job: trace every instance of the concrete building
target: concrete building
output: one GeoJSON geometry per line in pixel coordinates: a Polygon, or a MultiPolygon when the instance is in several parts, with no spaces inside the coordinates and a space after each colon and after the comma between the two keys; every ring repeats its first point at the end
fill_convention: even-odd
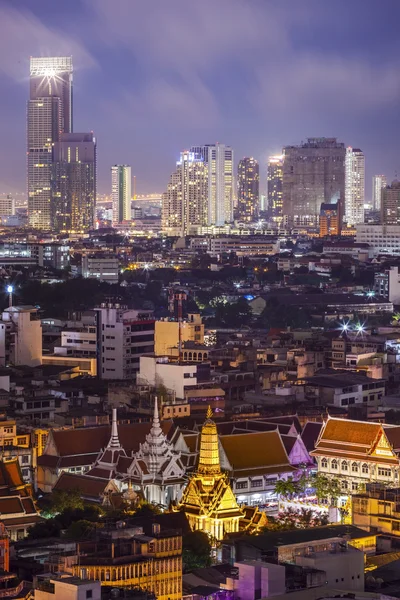
{"type": "Polygon", "coordinates": [[[50,267],[61,270],[68,267],[70,261],[69,246],[64,244],[50,243],[46,244],[34,243],[12,242],[0,242],[0,264],[6,266],[7,264],[12,265],[37,265],[43,267],[50,267]]]}
{"type": "Polygon", "coordinates": [[[200,314],[189,314],[188,318],[179,323],[178,320],[165,318],[155,322],[155,342],[154,351],[156,356],[178,356],[178,351],[179,343],[192,342],[197,345],[204,345],[204,326],[200,314]]]}
{"type": "MultiPolygon", "coordinates": [[[[138,385],[149,385],[155,387],[162,385],[172,392],[177,399],[184,399],[186,388],[195,386],[202,381],[209,380],[206,375],[206,371],[201,364],[182,364],[175,362],[170,362],[169,357],[151,356],[140,356],[140,369],[137,378],[138,385]]],[[[207,374],[209,376],[209,368],[207,374]]]]}
{"type": "Polygon", "coordinates": [[[382,534],[398,537],[400,536],[400,490],[398,487],[390,488],[385,485],[371,484],[367,484],[365,492],[356,494],[352,496],[352,521],[355,526],[382,534]]]}
{"type": "Polygon", "coordinates": [[[256,159],[247,157],[240,160],[238,164],[237,185],[237,220],[248,222],[253,222],[258,218],[259,208],[259,165],[256,159]]]}
{"type": "Polygon", "coordinates": [[[5,195],[1,195],[0,198],[0,217],[5,216],[10,216],[15,215],[15,199],[9,194],[5,195]]]}
{"type": "Polygon", "coordinates": [[[375,293],[387,299],[395,305],[400,305],[400,276],[399,269],[397,266],[393,266],[381,273],[374,273],[374,289],[375,293]]]}
{"type": "MultiPolygon", "coordinates": [[[[386,224],[378,225],[356,225],[356,242],[368,244],[371,247],[373,256],[383,253],[394,254],[400,254],[400,221],[398,225],[393,224],[393,225],[386,224]]],[[[382,192],[386,193],[387,188],[382,192]]]]}
{"type": "Polygon", "coordinates": [[[132,178],[131,171],[131,167],[127,165],[114,165],[111,169],[111,191],[113,215],[113,224],[118,224],[124,221],[131,221],[131,184],[132,178]]]}
{"type": "MultiPolygon", "coordinates": [[[[339,374],[335,372],[331,374],[317,374],[311,377],[305,379],[306,386],[305,390],[307,398],[312,398],[319,405],[329,406],[346,407],[356,404],[371,406],[375,406],[385,393],[385,380],[380,380],[372,379],[361,374],[350,372],[339,374]]],[[[333,359],[341,360],[342,355],[340,351],[336,352],[334,348],[333,353],[333,359]]],[[[352,356],[349,352],[347,356],[350,362],[352,356]]]]}
{"type": "Polygon", "coordinates": [[[66,575],[58,577],[57,576],[51,577],[39,576],[35,587],[34,596],[35,600],[101,600],[101,581],[91,581],[77,577],[66,575]]]}
{"type": "Polygon", "coordinates": [[[346,148],[345,169],[345,211],[344,215],[347,225],[353,226],[353,225],[364,222],[365,185],[365,156],[361,150],[350,147],[346,148]]]}
{"type": "Polygon", "coordinates": [[[244,561],[235,563],[235,566],[238,570],[238,579],[235,583],[235,590],[237,597],[241,600],[253,600],[256,598],[266,598],[286,593],[285,566],[258,561],[244,561]]]}
{"type": "Polygon", "coordinates": [[[82,255],[82,276],[85,278],[94,278],[101,282],[105,282],[111,284],[117,284],[119,280],[119,262],[118,258],[114,256],[88,255],[82,255]]]}
{"type": "Polygon", "coordinates": [[[335,236],[340,235],[341,226],[340,207],[339,203],[334,204],[330,204],[322,203],[320,210],[319,224],[320,228],[319,233],[320,237],[331,236],[331,235],[335,236]]]}
{"type": "Polygon", "coordinates": [[[283,154],[278,156],[273,156],[269,157],[267,172],[267,195],[268,213],[273,221],[278,223],[282,223],[283,207],[283,162],[284,158],[283,154]]]}
{"type": "Polygon", "coordinates": [[[125,306],[117,304],[105,304],[96,309],[97,347],[98,352],[97,361],[97,372],[99,377],[103,379],[134,379],[139,368],[140,355],[154,352],[154,320],[152,311],[129,309],[125,306]]]}
{"type": "Polygon", "coordinates": [[[166,191],[162,196],[162,230],[169,235],[176,235],[183,236],[192,233],[197,234],[208,222],[208,168],[202,155],[192,152],[185,151],[180,154],[180,159],[176,164],[176,170],[172,174],[166,191]]]}
{"type": "Polygon", "coordinates": [[[382,225],[396,225],[400,224],[400,182],[396,179],[392,181],[391,185],[382,189],[381,198],[381,221],[382,225]]]}
{"type": "Polygon", "coordinates": [[[387,177],[384,175],[374,175],[372,179],[372,206],[375,211],[380,211],[381,207],[381,203],[382,189],[387,187],[387,177]]]}
{"type": "Polygon", "coordinates": [[[30,97],[27,108],[27,128],[28,214],[30,226],[41,229],[50,229],[52,225],[52,205],[51,184],[52,156],[53,144],[59,140],[59,135],[63,133],[71,133],[73,129],[72,114],[72,88],[73,70],[71,57],[30,57],[30,97]]]}
{"type": "Polygon", "coordinates": [[[283,150],[284,157],[283,168],[283,182],[282,186],[283,200],[283,213],[284,219],[295,226],[311,224],[317,225],[321,203],[331,204],[339,202],[344,204],[345,190],[345,164],[346,150],[343,143],[337,142],[336,138],[308,138],[307,142],[297,146],[286,146],[283,150]]]}
{"type": "Polygon", "coordinates": [[[83,232],[94,228],[96,197],[96,141],[92,132],[90,133],[65,133],[60,135],[59,141],[55,142],[53,148],[52,183],[52,201],[53,223],[56,230],[62,232],[83,232]]]}
{"type": "Polygon", "coordinates": [[[42,358],[42,328],[40,319],[38,313],[38,309],[30,306],[24,306],[16,307],[12,306],[4,310],[0,323],[0,365],[4,366],[9,364],[19,366],[23,365],[33,367],[41,364],[42,358]]]}
{"type": "Polygon", "coordinates": [[[222,226],[233,221],[234,186],[234,175],[233,171],[234,159],[233,148],[218,143],[202,146],[191,147],[191,151],[200,156],[204,161],[208,174],[207,207],[207,222],[209,226],[222,226]]]}
{"type": "Polygon", "coordinates": [[[239,256],[247,256],[270,255],[279,253],[280,244],[278,239],[262,235],[257,235],[255,236],[213,236],[208,239],[208,253],[212,256],[217,256],[226,253],[234,252],[239,256]]]}

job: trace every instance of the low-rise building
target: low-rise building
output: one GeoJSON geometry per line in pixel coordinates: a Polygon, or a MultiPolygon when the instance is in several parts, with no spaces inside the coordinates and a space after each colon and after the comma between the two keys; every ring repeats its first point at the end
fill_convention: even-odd
{"type": "Polygon", "coordinates": [[[319,405],[328,406],[347,407],[356,404],[371,406],[376,406],[385,393],[385,381],[378,379],[372,379],[360,373],[337,371],[338,372],[318,373],[314,376],[305,378],[305,396],[319,405]]]}
{"type": "Polygon", "coordinates": [[[32,306],[12,306],[4,310],[0,323],[0,366],[4,366],[9,364],[17,366],[28,366],[33,367],[41,364],[42,358],[42,328],[40,319],[38,313],[38,309],[32,306]]]}
{"type": "Polygon", "coordinates": [[[119,280],[119,259],[115,256],[85,255],[82,258],[82,276],[85,278],[94,278],[101,282],[105,282],[111,284],[117,284],[119,280]]]}
{"type": "Polygon", "coordinates": [[[85,600],[89,599],[94,600],[101,600],[101,585],[100,581],[91,581],[67,575],[63,576],[39,576],[35,588],[34,596],[35,600],[85,600]]]}
{"type": "Polygon", "coordinates": [[[396,266],[392,266],[383,272],[375,273],[374,278],[374,289],[375,293],[386,299],[396,305],[400,305],[400,279],[399,268],[396,266]]]}

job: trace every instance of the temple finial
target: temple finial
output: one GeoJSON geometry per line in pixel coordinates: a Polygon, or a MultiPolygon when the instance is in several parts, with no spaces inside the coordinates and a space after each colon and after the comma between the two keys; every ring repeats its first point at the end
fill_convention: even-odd
{"type": "Polygon", "coordinates": [[[115,448],[120,447],[120,443],[118,434],[117,413],[117,409],[113,407],[112,412],[112,422],[111,437],[108,446],[110,448],[115,448]]]}
{"type": "Polygon", "coordinates": [[[209,404],[207,411],[206,417],[207,419],[211,419],[213,416],[213,412],[210,405],[209,404]]]}

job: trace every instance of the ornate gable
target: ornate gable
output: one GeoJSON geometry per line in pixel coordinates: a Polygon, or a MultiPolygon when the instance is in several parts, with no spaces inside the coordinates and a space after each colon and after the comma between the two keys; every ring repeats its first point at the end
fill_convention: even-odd
{"type": "Polygon", "coordinates": [[[390,458],[397,457],[391,446],[383,429],[381,428],[373,445],[370,452],[372,456],[384,458],[390,458]]]}

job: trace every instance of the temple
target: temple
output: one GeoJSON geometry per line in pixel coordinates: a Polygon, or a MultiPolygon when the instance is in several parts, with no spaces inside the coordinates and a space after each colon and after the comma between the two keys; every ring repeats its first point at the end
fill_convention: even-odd
{"type": "Polygon", "coordinates": [[[261,528],[266,522],[265,514],[253,507],[240,507],[232,490],[229,479],[227,474],[221,471],[218,434],[216,425],[212,418],[212,412],[209,407],[206,420],[201,429],[199,459],[197,469],[191,477],[182,497],[182,501],[176,506],[176,510],[183,510],[187,517],[192,530],[202,530],[218,541],[224,538],[225,534],[237,532],[242,529],[253,531],[261,528]]]}

